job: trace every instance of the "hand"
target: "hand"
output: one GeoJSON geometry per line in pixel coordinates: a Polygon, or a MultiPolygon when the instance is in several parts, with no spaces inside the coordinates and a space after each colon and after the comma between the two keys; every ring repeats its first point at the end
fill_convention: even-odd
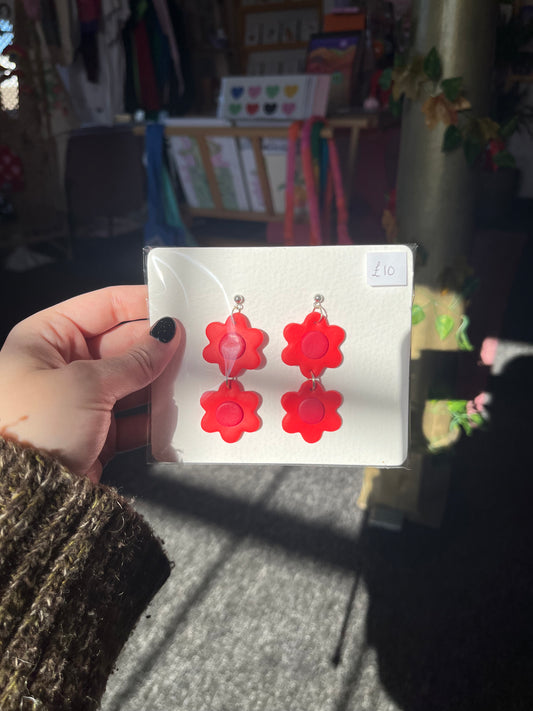
{"type": "Polygon", "coordinates": [[[56,457],[74,473],[87,476],[94,482],[99,481],[104,464],[117,452],[136,448],[147,444],[148,414],[133,414],[117,418],[114,414],[148,403],[150,385],[164,370],[176,351],[180,339],[173,319],[162,319],[148,332],[147,290],[142,286],[123,286],[109,288],[79,296],[35,314],[20,323],[11,331],[0,353],[0,436],[46,451],[56,457]]]}

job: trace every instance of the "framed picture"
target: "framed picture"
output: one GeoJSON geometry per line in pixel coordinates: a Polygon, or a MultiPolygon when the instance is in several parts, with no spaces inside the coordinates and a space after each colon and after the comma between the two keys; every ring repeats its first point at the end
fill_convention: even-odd
{"type": "Polygon", "coordinates": [[[306,60],[306,72],[316,74],[331,74],[331,80],[328,110],[328,114],[333,114],[342,110],[346,110],[355,105],[355,99],[363,55],[364,35],[362,31],[346,33],[324,33],[314,34],[309,41],[306,60]]]}

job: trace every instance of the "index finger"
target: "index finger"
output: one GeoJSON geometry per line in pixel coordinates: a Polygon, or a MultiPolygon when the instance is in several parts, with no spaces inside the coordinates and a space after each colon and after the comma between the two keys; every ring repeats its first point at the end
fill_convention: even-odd
{"type": "Polygon", "coordinates": [[[147,287],[143,285],[133,285],[129,286],[117,286],[109,287],[74,297],[55,306],[40,312],[37,316],[46,318],[59,314],[70,320],[81,332],[87,338],[92,338],[107,331],[124,322],[148,318],[147,287]]]}

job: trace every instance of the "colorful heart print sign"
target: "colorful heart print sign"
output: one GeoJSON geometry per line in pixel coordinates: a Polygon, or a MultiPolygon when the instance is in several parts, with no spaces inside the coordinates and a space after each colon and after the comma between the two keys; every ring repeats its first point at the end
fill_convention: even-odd
{"type": "Polygon", "coordinates": [[[316,77],[312,75],[289,75],[285,76],[228,77],[223,80],[222,93],[223,99],[218,117],[230,119],[275,119],[289,121],[303,119],[311,115],[313,110],[313,100],[316,77]]]}
{"type": "Polygon", "coordinates": [[[289,98],[293,98],[297,93],[299,89],[298,85],[288,85],[284,87],[284,94],[289,98]]]}

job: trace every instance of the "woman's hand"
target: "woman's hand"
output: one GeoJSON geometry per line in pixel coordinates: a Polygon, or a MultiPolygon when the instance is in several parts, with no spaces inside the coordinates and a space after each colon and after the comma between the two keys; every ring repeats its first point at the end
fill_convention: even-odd
{"type": "Polygon", "coordinates": [[[109,288],[79,296],[35,314],[20,323],[11,331],[0,353],[0,436],[46,451],[56,457],[74,473],[87,476],[93,481],[99,481],[104,464],[116,453],[145,445],[147,440],[148,414],[135,414],[115,418],[115,412],[131,409],[147,403],[149,399],[149,386],[163,371],[176,351],[180,339],[174,321],[169,318],[162,319],[148,332],[147,290],[142,286],[122,286],[109,288]]]}

